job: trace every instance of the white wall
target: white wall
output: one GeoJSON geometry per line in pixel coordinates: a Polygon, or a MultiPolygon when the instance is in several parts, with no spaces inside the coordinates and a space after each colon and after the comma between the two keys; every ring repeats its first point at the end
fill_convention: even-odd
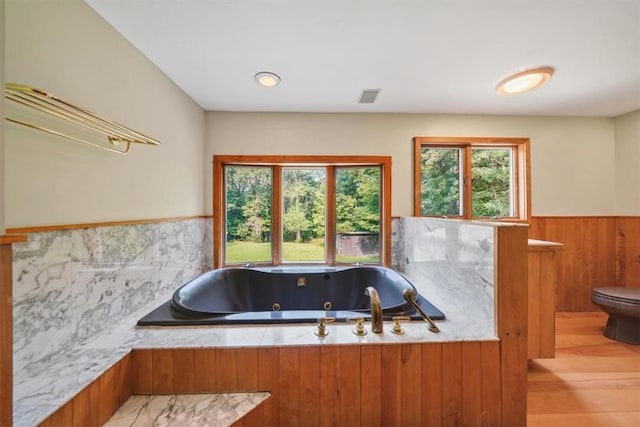
{"type": "Polygon", "coordinates": [[[391,155],[393,159],[393,215],[409,215],[412,211],[412,136],[469,136],[530,137],[531,141],[533,215],[612,215],[618,213],[638,213],[637,173],[637,113],[620,119],[398,114],[227,113],[203,111],[141,54],[81,0],[6,0],[4,25],[6,29],[5,80],[36,86],[161,140],[161,147],[134,147],[131,154],[124,157],[91,149],[12,124],[5,124],[4,173],[0,173],[0,188],[4,176],[4,200],[0,223],[12,227],[212,214],[211,158],[213,154],[336,154],[391,155]]]}
{"type": "Polygon", "coordinates": [[[626,114],[615,119],[615,157],[616,161],[615,188],[615,213],[618,215],[640,215],[640,110],[626,114]]]}
{"type": "Polygon", "coordinates": [[[614,120],[605,118],[573,118],[400,114],[316,114],[294,113],[242,113],[208,112],[206,118],[205,145],[205,162],[208,168],[206,186],[206,208],[208,213],[212,212],[211,158],[213,154],[270,154],[391,155],[393,160],[392,191],[392,215],[412,215],[412,137],[417,136],[468,136],[527,137],[531,139],[531,183],[533,215],[612,215],[614,208],[615,161],[614,152],[614,120]]]}
{"type": "Polygon", "coordinates": [[[31,129],[9,123],[5,124],[5,227],[76,223],[199,215],[203,213],[203,164],[204,112],[145,57],[81,0],[6,0],[5,20],[6,36],[5,76],[7,81],[26,84],[46,91],[160,140],[161,146],[133,146],[131,154],[124,156],[100,151],[31,129]]]}

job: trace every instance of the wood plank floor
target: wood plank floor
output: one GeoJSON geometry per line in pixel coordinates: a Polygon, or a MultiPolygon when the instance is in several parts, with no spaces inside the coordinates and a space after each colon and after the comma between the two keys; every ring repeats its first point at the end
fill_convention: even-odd
{"type": "Polygon", "coordinates": [[[538,359],[529,362],[528,377],[528,426],[533,427],[543,426],[582,427],[635,427],[640,426],[640,345],[629,345],[610,340],[602,336],[602,330],[608,317],[603,313],[557,313],[556,318],[556,359],[538,359]]]}

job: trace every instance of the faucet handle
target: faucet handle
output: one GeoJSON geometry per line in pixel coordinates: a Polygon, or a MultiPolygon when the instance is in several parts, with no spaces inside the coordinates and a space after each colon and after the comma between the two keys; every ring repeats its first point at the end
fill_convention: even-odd
{"type": "Polygon", "coordinates": [[[400,322],[405,321],[411,321],[410,317],[404,316],[393,316],[392,319],[394,323],[393,323],[391,332],[395,334],[400,335],[404,334],[404,330],[401,325],[400,322]]]}
{"type": "Polygon", "coordinates": [[[355,318],[348,318],[347,321],[354,322],[355,322],[355,326],[353,330],[352,331],[355,335],[359,336],[363,336],[367,334],[367,332],[364,326],[364,321],[366,320],[362,317],[357,317],[355,318]]]}
{"type": "Polygon", "coordinates": [[[336,318],[330,317],[323,317],[316,319],[318,320],[318,324],[316,330],[313,332],[319,337],[325,337],[327,336],[329,332],[326,328],[326,323],[334,322],[336,318]]]}

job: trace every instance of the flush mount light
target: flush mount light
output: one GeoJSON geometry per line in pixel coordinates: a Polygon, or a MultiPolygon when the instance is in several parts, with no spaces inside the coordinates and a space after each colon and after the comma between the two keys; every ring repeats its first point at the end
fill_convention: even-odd
{"type": "Polygon", "coordinates": [[[498,82],[495,87],[496,92],[502,95],[507,95],[523,93],[534,89],[543,85],[550,79],[553,74],[554,70],[552,67],[538,67],[518,72],[498,82]]]}
{"type": "Polygon", "coordinates": [[[265,87],[274,87],[279,84],[281,80],[279,76],[271,72],[258,72],[254,77],[257,83],[265,87]]]}

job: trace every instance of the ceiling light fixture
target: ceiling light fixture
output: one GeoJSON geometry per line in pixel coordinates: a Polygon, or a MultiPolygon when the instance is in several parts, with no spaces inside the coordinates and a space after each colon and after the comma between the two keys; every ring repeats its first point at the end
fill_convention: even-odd
{"type": "Polygon", "coordinates": [[[518,94],[530,91],[545,84],[551,77],[554,71],[552,67],[545,66],[541,67],[533,68],[518,72],[498,82],[495,87],[496,92],[502,95],[518,94]]]}
{"type": "Polygon", "coordinates": [[[258,72],[254,77],[257,83],[265,87],[274,87],[279,84],[281,80],[279,76],[271,72],[258,72]]]}

